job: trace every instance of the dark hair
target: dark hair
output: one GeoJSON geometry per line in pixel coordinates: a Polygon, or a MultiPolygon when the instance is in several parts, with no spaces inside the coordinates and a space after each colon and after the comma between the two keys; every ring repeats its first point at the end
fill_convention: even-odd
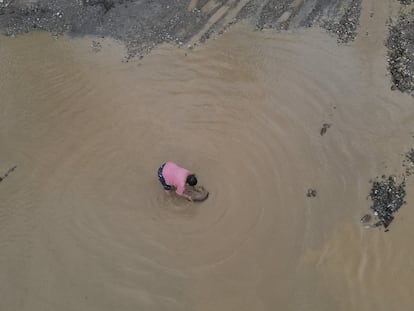
{"type": "Polygon", "coordinates": [[[193,174],[189,175],[188,174],[186,181],[190,186],[195,186],[197,183],[197,179],[195,175],[193,174]]]}

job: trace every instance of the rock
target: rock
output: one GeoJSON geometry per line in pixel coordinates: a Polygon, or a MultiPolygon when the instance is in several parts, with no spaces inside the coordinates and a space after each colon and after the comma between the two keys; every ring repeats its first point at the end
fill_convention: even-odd
{"type": "Polygon", "coordinates": [[[320,131],[320,135],[322,136],[326,133],[327,129],[331,127],[331,124],[325,123],[322,125],[322,127],[320,131]]]}
{"type": "Polygon", "coordinates": [[[371,215],[367,214],[366,214],[359,220],[364,224],[366,224],[371,221],[372,217],[371,215]]]}
{"type": "Polygon", "coordinates": [[[306,195],[308,197],[316,197],[317,193],[318,192],[314,189],[309,188],[306,195]]]}

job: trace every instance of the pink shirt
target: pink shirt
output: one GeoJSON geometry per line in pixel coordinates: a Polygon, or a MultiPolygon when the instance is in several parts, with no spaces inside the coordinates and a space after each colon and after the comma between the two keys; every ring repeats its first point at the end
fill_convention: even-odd
{"type": "Polygon", "coordinates": [[[185,169],[180,167],[176,164],[172,162],[166,162],[165,166],[164,166],[162,174],[164,178],[167,185],[173,186],[176,188],[176,192],[178,195],[182,195],[184,191],[187,177],[190,173],[189,171],[185,169]]]}

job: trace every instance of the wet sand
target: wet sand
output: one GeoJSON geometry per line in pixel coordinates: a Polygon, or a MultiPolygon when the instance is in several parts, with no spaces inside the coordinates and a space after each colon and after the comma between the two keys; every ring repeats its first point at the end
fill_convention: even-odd
{"type": "Polygon", "coordinates": [[[18,166],[0,185],[0,310],[275,310],[411,310],[414,300],[411,238],[414,219],[412,193],[413,179],[407,179],[407,203],[398,213],[389,232],[363,229],[358,219],[369,210],[369,180],[378,175],[403,173],[401,162],[414,143],[413,97],[390,90],[384,43],[387,17],[397,13],[390,4],[367,1],[361,15],[361,33],[369,32],[348,46],[338,46],[336,39],[317,29],[277,33],[272,31],[252,32],[244,24],[234,27],[216,40],[190,51],[163,45],[144,59],[126,63],[120,61],[126,52],[122,45],[108,39],[102,40],[100,52],[94,52],[90,38],[76,39],[61,37],[57,40],[45,33],[33,33],[15,38],[0,37],[0,173],[18,166]],[[158,165],[167,159],[175,161],[198,173],[200,182],[210,191],[210,198],[199,205],[165,196],[156,176],[158,165]],[[319,132],[324,123],[332,124],[322,137],[319,132]],[[315,198],[305,196],[309,188],[318,190],[315,198]]]}

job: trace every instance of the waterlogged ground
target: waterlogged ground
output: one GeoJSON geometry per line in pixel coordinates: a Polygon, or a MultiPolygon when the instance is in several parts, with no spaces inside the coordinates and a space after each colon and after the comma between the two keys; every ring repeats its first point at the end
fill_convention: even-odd
{"type": "MultiPolygon", "coordinates": [[[[414,219],[412,193],[414,179],[406,155],[413,149],[414,131],[413,98],[408,94],[391,90],[391,77],[388,73],[386,40],[389,18],[398,19],[401,7],[398,2],[362,1],[355,40],[338,46],[338,38],[317,27],[278,32],[269,26],[253,33],[252,24],[236,23],[214,39],[189,49],[172,45],[159,45],[147,57],[124,60],[130,48],[107,37],[87,36],[82,39],[36,31],[14,37],[0,37],[0,200],[0,310],[7,310],[260,310],[410,310],[414,304],[412,235],[414,219]],[[397,183],[405,177],[405,204],[398,211],[387,232],[382,228],[365,228],[359,219],[370,211],[370,180],[395,174],[397,183]],[[197,205],[165,195],[156,177],[157,167],[168,158],[196,172],[200,181],[210,192],[209,200],[197,205]]],[[[192,9],[214,4],[206,1],[191,1],[192,9]]],[[[90,9],[102,9],[105,3],[97,4],[90,9]]]]}

